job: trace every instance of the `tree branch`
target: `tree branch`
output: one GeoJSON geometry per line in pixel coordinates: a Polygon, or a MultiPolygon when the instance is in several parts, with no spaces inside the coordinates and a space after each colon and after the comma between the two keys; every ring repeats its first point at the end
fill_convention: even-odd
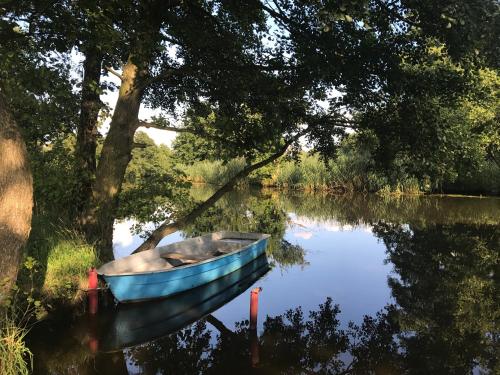
{"type": "Polygon", "coordinates": [[[112,68],[108,66],[103,67],[110,73],[114,75],[120,79],[122,81],[123,81],[123,77],[120,73],[116,71],[112,68]]]}
{"type": "Polygon", "coordinates": [[[284,144],[284,146],[278,151],[267,158],[248,166],[244,168],[234,176],[205,201],[199,205],[186,215],[175,222],[164,222],[156,229],[152,233],[146,240],[145,242],[132,252],[131,254],[152,249],[166,236],[179,230],[191,223],[213,205],[227,192],[233,188],[237,181],[247,176],[252,172],[274,161],[283,155],[287,151],[288,147],[308,131],[307,129],[298,133],[284,144]]]}
{"type": "Polygon", "coordinates": [[[209,323],[221,333],[229,336],[233,336],[235,333],[225,326],[223,322],[218,319],[211,314],[210,314],[205,317],[205,318],[208,323],[209,323]]]}
{"type": "Polygon", "coordinates": [[[376,3],[391,16],[392,16],[398,20],[411,26],[419,28],[420,26],[418,23],[411,20],[407,18],[402,15],[396,10],[389,6],[393,5],[397,3],[388,4],[384,4],[382,0],[376,0],[376,3]]]}
{"type": "Polygon", "coordinates": [[[181,128],[170,126],[159,125],[157,124],[144,121],[139,121],[138,124],[139,127],[153,128],[155,129],[173,131],[183,133],[181,132],[188,133],[197,134],[194,130],[186,128],[181,128]]]}
{"type": "MultiPolygon", "coordinates": [[[[172,126],[168,126],[145,121],[139,120],[137,126],[140,127],[152,128],[162,130],[166,130],[175,132],[180,133],[188,133],[193,134],[207,140],[211,140],[220,143],[225,141],[223,138],[208,134],[208,133],[203,130],[197,129],[185,128],[181,128],[172,126]]],[[[257,150],[263,152],[257,147],[255,147],[257,150]]]]}
{"type": "Polygon", "coordinates": [[[145,148],[151,146],[145,143],[133,142],[132,144],[132,148],[145,148]]]}
{"type": "Polygon", "coordinates": [[[342,127],[346,128],[359,129],[359,127],[360,123],[354,120],[349,119],[345,118],[341,118],[329,116],[328,115],[325,119],[325,120],[330,121],[334,124],[334,126],[342,127]]]}
{"type": "Polygon", "coordinates": [[[292,31],[289,25],[293,23],[288,17],[287,17],[279,11],[277,11],[273,9],[267,5],[265,5],[259,1],[258,4],[261,8],[263,10],[280,23],[286,29],[290,32],[292,31]]]}
{"type": "Polygon", "coordinates": [[[195,71],[192,67],[183,66],[176,68],[172,67],[161,72],[155,76],[150,76],[145,79],[140,85],[140,89],[144,89],[152,84],[165,79],[169,79],[175,75],[186,75],[187,73],[195,71]]]}

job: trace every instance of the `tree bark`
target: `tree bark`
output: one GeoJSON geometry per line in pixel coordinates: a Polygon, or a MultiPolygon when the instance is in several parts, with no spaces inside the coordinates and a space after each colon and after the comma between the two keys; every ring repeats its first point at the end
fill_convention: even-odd
{"type": "Polygon", "coordinates": [[[164,222],[156,229],[152,233],[139,247],[131,253],[135,253],[152,249],[157,246],[160,241],[166,236],[175,232],[181,229],[192,222],[209,208],[215,204],[224,194],[233,188],[237,181],[247,176],[252,172],[274,161],[284,154],[288,148],[299,136],[299,134],[290,140],[277,152],[262,161],[249,165],[234,176],[205,201],[198,206],[186,215],[175,222],[164,222]]]}
{"type": "Polygon", "coordinates": [[[95,181],[93,185],[90,207],[86,210],[83,220],[84,229],[88,240],[96,244],[103,260],[112,259],[112,245],[113,225],[118,204],[118,198],[127,166],[131,158],[131,152],[133,148],[133,138],[138,125],[138,114],[142,96],[142,90],[137,87],[143,73],[130,59],[123,67],[122,80],[117,101],[110,125],[109,131],[106,137],[97,167],[95,181]]]}
{"type": "Polygon", "coordinates": [[[33,183],[27,151],[19,129],[7,106],[3,93],[0,87],[0,267],[2,274],[0,284],[0,304],[8,294],[16,280],[23,247],[27,241],[31,228],[31,223],[33,203],[33,183]]]}
{"type": "Polygon", "coordinates": [[[83,222],[84,209],[89,205],[92,195],[92,185],[96,171],[96,157],[97,137],[98,133],[97,126],[99,111],[102,105],[99,94],[99,88],[101,73],[102,57],[96,47],[91,48],[86,49],[86,57],[83,65],[84,71],[84,75],[82,83],[80,114],[78,127],[76,149],[76,168],[78,187],[77,185],[76,208],[76,214],[78,221],[83,222]]]}

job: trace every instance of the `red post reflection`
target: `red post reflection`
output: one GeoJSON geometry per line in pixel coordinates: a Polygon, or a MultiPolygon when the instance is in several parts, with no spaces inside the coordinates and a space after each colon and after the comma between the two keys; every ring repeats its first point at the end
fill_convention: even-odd
{"type": "Polygon", "coordinates": [[[96,354],[98,351],[99,341],[97,338],[93,337],[91,337],[88,342],[89,348],[92,354],[96,354]]]}
{"type": "Polygon", "coordinates": [[[258,339],[257,330],[251,330],[250,333],[250,352],[251,366],[255,368],[256,367],[258,366],[260,360],[259,353],[259,343],[258,339]]]}
{"type": "Polygon", "coordinates": [[[89,290],[87,291],[88,299],[88,307],[89,313],[93,315],[97,314],[98,310],[98,291],[99,290],[95,289],[93,290],[89,290]]]}

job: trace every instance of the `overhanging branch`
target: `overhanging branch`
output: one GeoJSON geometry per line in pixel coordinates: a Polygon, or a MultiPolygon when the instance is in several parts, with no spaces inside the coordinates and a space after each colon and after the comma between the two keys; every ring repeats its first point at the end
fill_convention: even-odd
{"type": "Polygon", "coordinates": [[[149,145],[145,143],[133,142],[132,144],[132,148],[141,148],[143,149],[149,146],[149,145]]]}
{"type": "Polygon", "coordinates": [[[104,66],[105,70],[119,78],[122,82],[123,81],[123,77],[120,73],[116,71],[112,68],[108,66],[104,66]]]}
{"type": "Polygon", "coordinates": [[[306,134],[308,130],[307,129],[298,133],[290,139],[275,153],[263,160],[247,166],[234,176],[205,201],[199,205],[189,213],[175,222],[164,222],[156,229],[152,233],[146,240],[146,241],[133,251],[133,253],[149,250],[157,246],[157,245],[164,237],[181,229],[192,222],[209,208],[215,204],[226,192],[230,191],[239,180],[247,176],[252,172],[274,161],[283,155],[284,155],[290,145],[300,138],[302,135],[306,134]]]}
{"type": "Polygon", "coordinates": [[[186,128],[182,128],[170,126],[167,126],[159,124],[149,122],[145,121],[139,121],[138,124],[139,127],[153,128],[155,129],[172,131],[177,132],[191,133],[196,134],[194,130],[186,128]]]}

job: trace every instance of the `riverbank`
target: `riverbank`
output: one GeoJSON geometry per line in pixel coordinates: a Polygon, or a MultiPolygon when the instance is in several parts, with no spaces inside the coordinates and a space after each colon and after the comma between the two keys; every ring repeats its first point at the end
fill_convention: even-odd
{"type": "MultiPolygon", "coordinates": [[[[30,237],[26,249],[26,257],[32,257],[37,262],[33,285],[40,299],[48,303],[54,303],[73,304],[81,300],[83,292],[87,287],[87,275],[89,268],[99,266],[101,262],[93,245],[88,243],[77,231],[70,229],[61,222],[57,222],[57,219],[42,215],[34,216],[30,237]]],[[[19,283],[24,284],[27,276],[23,270],[19,277],[19,283]]]]}
{"type": "MultiPolygon", "coordinates": [[[[240,184],[289,191],[322,192],[337,194],[353,193],[357,192],[366,193],[374,193],[385,196],[412,195],[426,194],[481,195],[496,196],[500,195],[500,169],[495,163],[486,163],[483,169],[462,175],[457,176],[454,181],[433,181],[427,176],[419,178],[405,172],[397,171],[382,172],[375,170],[369,159],[362,156],[341,157],[325,162],[317,155],[310,155],[302,152],[297,160],[287,160],[283,158],[256,171],[240,182],[240,184]]],[[[192,183],[220,186],[244,168],[246,162],[241,157],[225,163],[219,160],[195,162],[191,164],[178,164],[177,168],[183,171],[188,181],[192,183]]]]}

